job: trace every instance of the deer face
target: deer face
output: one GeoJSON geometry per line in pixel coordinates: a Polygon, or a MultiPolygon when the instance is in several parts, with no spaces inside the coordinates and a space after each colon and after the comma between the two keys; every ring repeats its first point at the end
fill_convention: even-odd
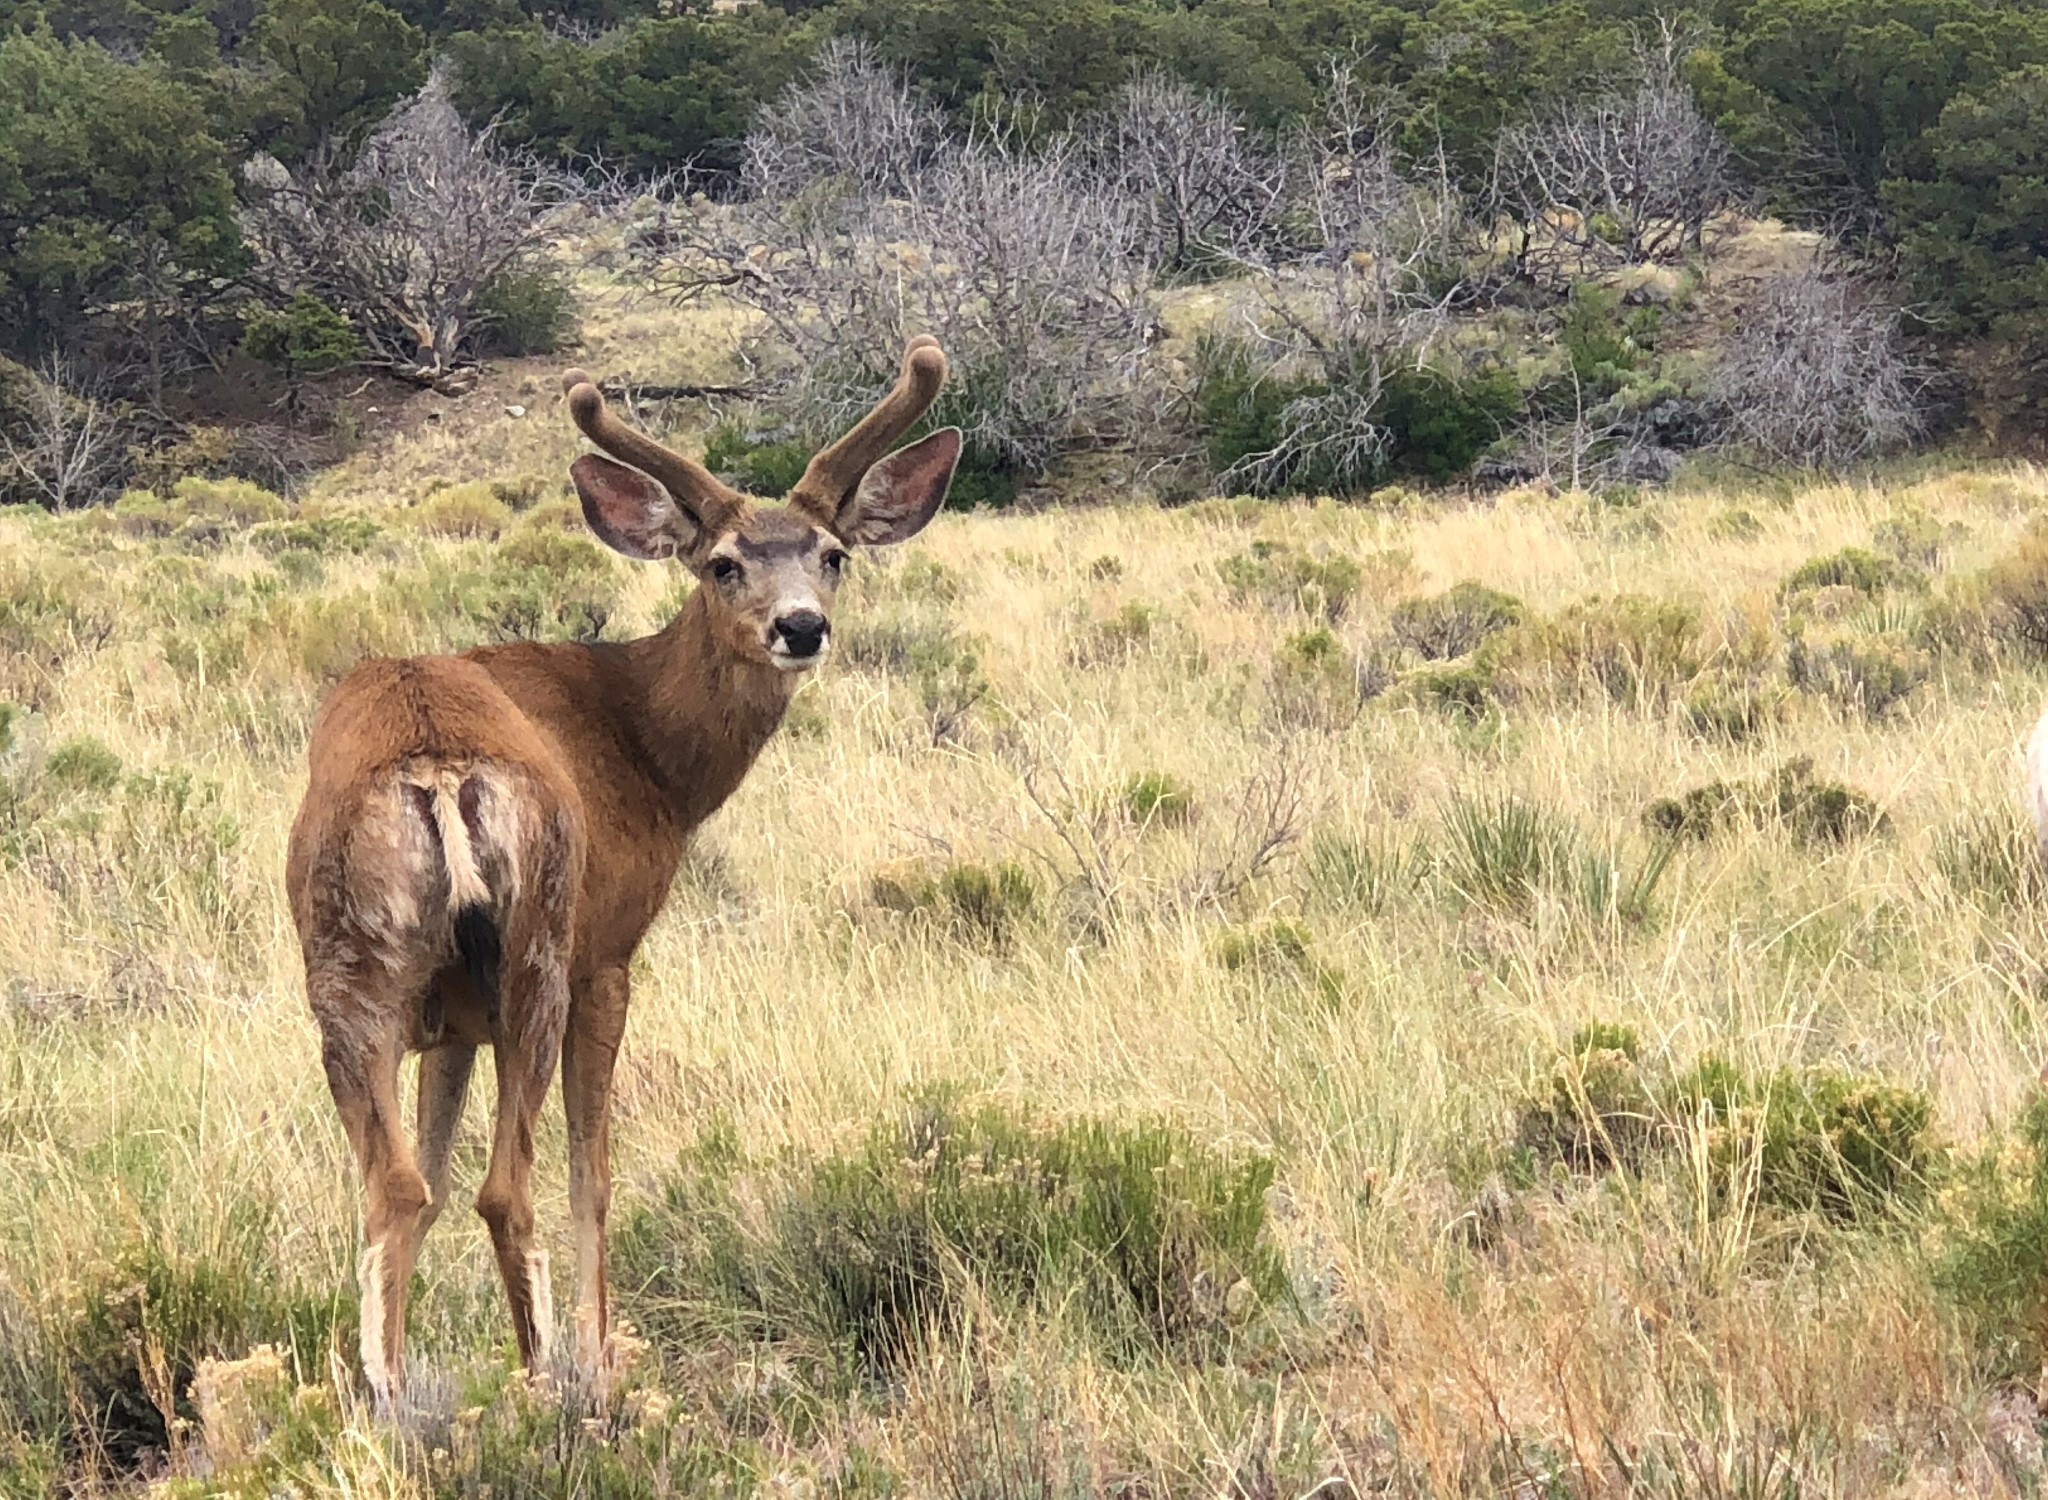
{"type": "Polygon", "coordinates": [[[961,434],[950,427],[892,452],[885,449],[929,407],[944,377],[945,361],[935,342],[912,340],[896,388],[853,432],[814,458],[784,506],[765,504],[732,490],[695,463],[653,442],[609,415],[597,390],[579,371],[567,377],[572,414],[588,436],[624,462],[586,453],[570,469],[589,525],[610,547],[631,558],[679,558],[698,576],[714,639],[732,658],[795,673],[816,665],[830,649],[830,611],[851,547],[901,543],[923,530],[941,506],[961,452],[961,434]]]}

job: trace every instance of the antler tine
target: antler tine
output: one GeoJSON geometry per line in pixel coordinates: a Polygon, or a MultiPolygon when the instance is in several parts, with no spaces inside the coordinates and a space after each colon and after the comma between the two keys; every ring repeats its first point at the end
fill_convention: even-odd
{"type": "Polygon", "coordinates": [[[947,374],[947,359],[935,338],[920,334],[908,342],[898,379],[886,397],[840,439],[813,457],[792,494],[792,503],[820,513],[825,521],[833,520],[845,498],[871,466],[884,456],[937,399],[947,374]]]}
{"type": "Polygon", "coordinates": [[[741,497],[694,460],[672,450],[626,424],[610,410],[592,378],[581,369],[571,369],[562,378],[571,416],[581,431],[599,448],[654,478],[706,528],[740,505],[741,497]]]}

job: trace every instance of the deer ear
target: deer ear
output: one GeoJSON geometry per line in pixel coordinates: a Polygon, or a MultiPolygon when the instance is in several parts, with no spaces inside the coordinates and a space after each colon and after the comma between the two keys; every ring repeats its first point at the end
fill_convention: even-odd
{"type": "Polygon", "coordinates": [[[846,541],[867,545],[891,545],[908,540],[927,526],[943,504],[961,452],[962,436],[959,428],[945,428],[883,457],[865,472],[849,501],[840,508],[836,529],[846,541]]]}
{"type": "Polygon", "coordinates": [[[587,523],[604,543],[622,555],[639,560],[667,559],[689,551],[699,539],[701,529],[696,519],[677,503],[661,484],[638,470],[599,455],[585,454],[572,464],[571,473],[587,523]]]}

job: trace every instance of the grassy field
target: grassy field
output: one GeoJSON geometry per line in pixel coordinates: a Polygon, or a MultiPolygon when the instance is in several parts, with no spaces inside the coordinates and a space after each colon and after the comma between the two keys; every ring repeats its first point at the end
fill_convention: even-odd
{"type": "MultiPolygon", "coordinates": [[[[563,498],[571,428],[543,389],[528,414],[390,438],[293,507],[229,484],[77,518],[0,521],[0,1495],[165,1485],[173,1495],[1919,1495],[2036,1493],[2048,1193],[2024,1135],[2042,1064],[2048,949],[2018,793],[2019,750],[2048,689],[2030,606],[2048,595],[2042,471],[1928,466],[1862,486],[1708,484],[1645,496],[1081,507],[1026,515],[947,515],[902,556],[861,558],[841,611],[842,649],[695,853],[641,960],[619,1095],[619,1302],[647,1344],[622,1403],[599,1414],[511,1376],[510,1333],[480,1223],[451,1213],[428,1240],[413,1320],[420,1410],[385,1430],[359,1405],[352,1330],[358,1190],[317,1066],[280,876],[309,715],[323,688],[364,653],[450,649],[518,634],[639,633],[674,607],[678,577],[598,554],[563,498]]],[[[542,1226],[567,1274],[559,1104],[541,1146],[542,1226]]],[[[474,1099],[456,1172],[459,1204],[482,1175],[482,1104],[474,1099]]]]}

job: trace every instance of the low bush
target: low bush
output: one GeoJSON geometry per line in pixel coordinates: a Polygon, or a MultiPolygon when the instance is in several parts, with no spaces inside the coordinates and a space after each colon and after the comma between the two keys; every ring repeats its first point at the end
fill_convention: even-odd
{"type": "Polygon", "coordinates": [[[1389,628],[1396,641],[1428,660],[1446,660],[1466,655],[1494,635],[1523,620],[1525,608],[1517,597],[1467,579],[1436,595],[1403,601],[1392,612],[1389,628]]]}
{"type": "Polygon", "coordinates": [[[2048,1358],[2048,1094],[2037,1093],[2022,1109],[2009,1138],[1960,1165],[1944,1216],[1944,1239],[1936,1269],[1937,1285],[1965,1315],[1988,1356],[1993,1376],[2035,1382],[2048,1358]]]}
{"type": "Polygon", "coordinates": [[[496,538],[512,521],[512,511],[487,482],[473,481],[442,487],[426,497],[411,514],[411,520],[422,530],[434,535],[462,538],[496,538]]]}
{"type": "Polygon", "coordinates": [[[189,1389],[201,1360],[242,1357],[258,1344],[278,1345],[307,1373],[323,1369],[330,1346],[353,1347],[353,1293],[301,1291],[256,1247],[274,1228],[251,1222],[228,1236],[229,1248],[210,1255],[185,1255],[151,1236],[122,1248],[104,1262],[81,1267],[74,1283],[48,1305],[34,1310],[32,1334],[40,1357],[18,1363],[0,1361],[0,1424],[56,1443],[72,1460],[99,1455],[126,1471],[162,1455],[169,1443],[167,1416],[194,1418],[189,1389]]]}
{"type": "Polygon", "coordinates": [[[1757,1200],[1794,1212],[1815,1212],[1840,1220],[1884,1217],[1924,1194],[1940,1164],[1940,1154],[1931,1134],[1932,1102],[1925,1093],[1820,1067],[1753,1077],[1726,1060],[1709,1055],[1669,1086],[1667,1106],[1678,1121],[1707,1119],[1709,1159],[1716,1182],[1731,1191],[1752,1183],[1757,1200]]]}
{"type": "Polygon", "coordinates": [[[1365,697],[1359,666],[1335,635],[1325,627],[1288,636],[1273,653],[1268,683],[1273,709],[1282,723],[1297,727],[1340,730],[1356,720],[1365,697]]]}
{"type": "Polygon", "coordinates": [[[1317,555],[1281,543],[1261,540],[1253,543],[1248,551],[1227,557],[1218,564],[1217,573],[1227,591],[1240,602],[1259,600],[1271,608],[1298,611],[1334,624],[1343,618],[1365,579],[1358,562],[1345,555],[1317,555]]]}
{"type": "Polygon", "coordinates": [[[1037,886],[1028,869],[1009,861],[990,865],[969,861],[942,863],[911,861],[884,867],[869,880],[869,895],[877,906],[903,914],[924,913],[940,915],[966,933],[997,943],[1007,942],[1038,908],[1037,886]]]}
{"type": "Polygon", "coordinates": [[[1117,801],[1126,816],[1141,827],[1155,825],[1178,826],[1192,821],[1198,809],[1193,789],[1184,779],[1162,771],[1143,771],[1130,776],[1119,790],[1117,801]]]}
{"type": "Polygon", "coordinates": [[[1862,548],[1850,547],[1834,553],[1811,559],[1788,576],[1781,587],[1781,595],[1789,600],[1821,588],[1847,587],[1867,596],[1875,596],[1890,589],[1924,587],[1925,579],[1918,571],[1895,560],[1862,548]]]}
{"type": "Polygon", "coordinates": [[[1849,709],[1875,719],[1885,718],[1934,676],[1934,658],[1901,629],[1869,633],[1853,628],[1812,625],[1796,629],[1789,638],[1786,659],[1787,677],[1794,687],[1823,696],[1849,709]]]}
{"type": "Polygon", "coordinates": [[[1111,1357],[1127,1359],[1166,1349],[1191,1358],[1220,1352],[1244,1317],[1286,1295],[1287,1278],[1266,1226],[1271,1159],[1222,1156],[1173,1126],[1045,1121],[1027,1111],[968,1105],[937,1091],[880,1125],[853,1152],[766,1164],[746,1163],[729,1140],[719,1140],[677,1165],[658,1200],[630,1214],[615,1239],[617,1278],[638,1328],[658,1347],[694,1359],[709,1340],[772,1344],[852,1370],[895,1370],[932,1335],[956,1332],[970,1311],[1058,1316],[1080,1327],[1111,1357]]]}
{"type": "Polygon", "coordinates": [[[1702,738],[1740,744],[1758,735],[1781,718],[1787,695],[1784,685],[1745,670],[1710,668],[1692,683],[1681,706],[1686,726],[1702,738]]]}
{"type": "Polygon", "coordinates": [[[1315,952],[1313,939],[1307,928],[1296,922],[1280,919],[1257,925],[1230,929],[1219,938],[1214,949],[1217,961],[1224,970],[1302,985],[1314,991],[1326,1004],[1339,1005],[1344,995],[1343,972],[1323,962],[1315,952]]]}
{"type": "Polygon", "coordinates": [[[1666,1128],[1640,1060],[1640,1039],[1634,1028],[1596,1022],[1580,1029],[1552,1068],[1547,1088],[1520,1108],[1515,1143],[1541,1160],[1560,1162],[1576,1171],[1596,1171],[1618,1166],[1637,1167],[1661,1140],[1666,1128]]]}
{"type": "Polygon", "coordinates": [[[1932,1101],[1925,1092],[1823,1066],[1754,1075],[1725,1058],[1709,1053],[1680,1075],[1646,1067],[1634,1029],[1602,1023],[1580,1029],[1542,1089],[1518,1111],[1515,1144],[1539,1160],[1557,1162],[1578,1171],[1647,1170],[1655,1157],[1676,1148],[1692,1131],[1704,1129],[1707,1164],[1717,1194],[1737,1194],[1785,1212],[1818,1214],[1841,1222],[1885,1220],[1920,1201],[1944,1169],[1946,1158],[1932,1130],[1932,1101]]]}
{"type": "Polygon", "coordinates": [[[703,463],[749,494],[771,498],[786,495],[799,481],[812,455],[808,446],[786,431],[752,431],[730,420],[713,429],[707,440],[703,463]]]}
{"type": "Polygon", "coordinates": [[[478,347],[484,352],[510,358],[554,353],[574,342],[578,331],[576,298],[568,277],[550,264],[517,267],[501,272],[482,287],[477,296],[473,315],[481,330],[478,347]]]}
{"type": "Polygon", "coordinates": [[[1883,830],[1889,822],[1872,797],[1844,783],[1816,778],[1811,758],[1799,757],[1781,764],[1771,775],[1753,782],[1714,781],[1692,788],[1674,798],[1659,799],[1645,811],[1645,821],[1654,831],[1682,840],[1702,841],[1735,827],[1782,827],[1798,842],[1808,844],[1841,844],[1883,830]]]}
{"type": "Polygon", "coordinates": [[[1701,635],[1697,614],[1684,604],[1638,595],[1626,594],[1578,601],[1551,617],[1527,619],[1491,637],[1481,649],[1482,661],[1500,687],[1515,694],[1575,694],[1589,688],[1598,689],[1619,704],[1648,708],[1662,703],[1697,679],[1712,653],[1701,635]]]}

